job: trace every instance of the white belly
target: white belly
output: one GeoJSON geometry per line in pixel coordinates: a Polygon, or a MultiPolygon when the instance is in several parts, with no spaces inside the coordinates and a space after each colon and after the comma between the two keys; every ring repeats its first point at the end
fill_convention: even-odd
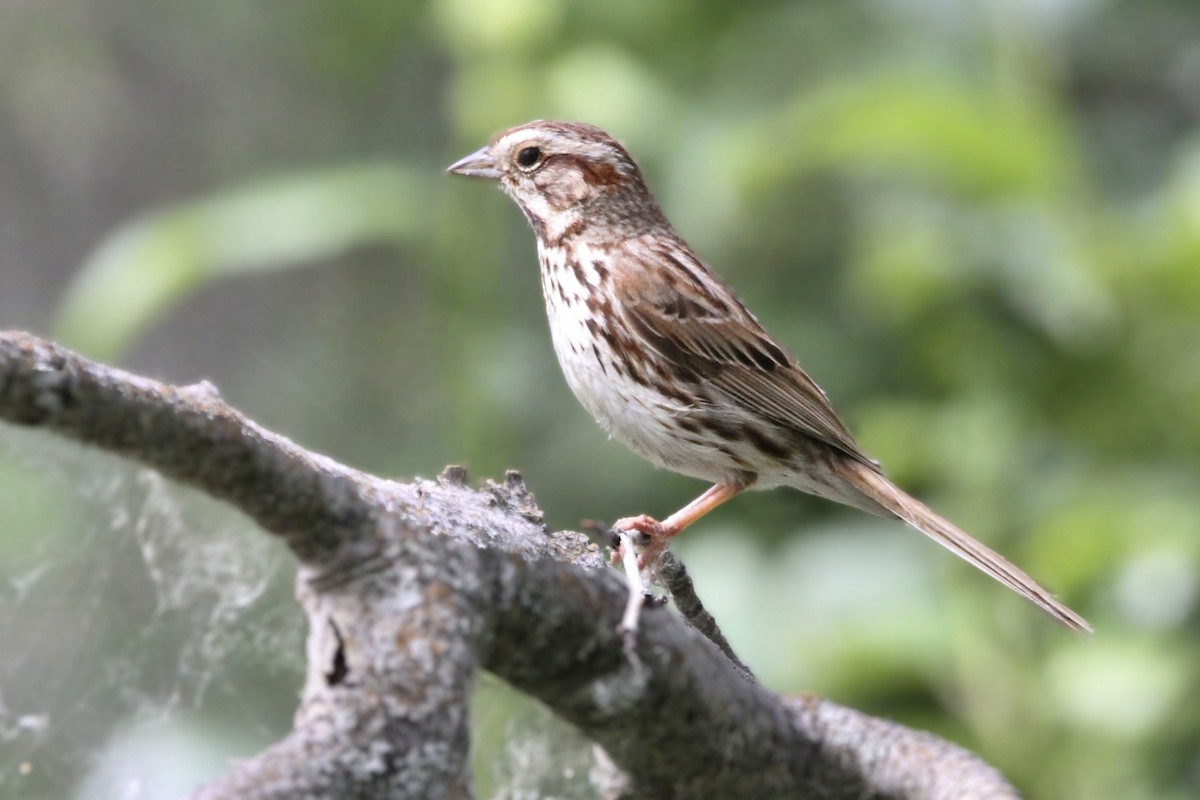
{"type": "Polygon", "coordinates": [[[671,422],[674,417],[690,415],[694,409],[660,393],[631,376],[624,359],[603,336],[594,334],[587,325],[591,315],[586,303],[587,297],[596,291],[602,280],[592,265],[592,256],[586,246],[575,245],[580,267],[578,271],[565,266],[565,253],[561,248],[542,253],[542,280],[554,349],[568,385],[583,406],[611,436],[656,465],[684,474],[715,482],[726,480],[744,471],[723,454],[704,444],[702,438],[682,431],[671,422]]]}

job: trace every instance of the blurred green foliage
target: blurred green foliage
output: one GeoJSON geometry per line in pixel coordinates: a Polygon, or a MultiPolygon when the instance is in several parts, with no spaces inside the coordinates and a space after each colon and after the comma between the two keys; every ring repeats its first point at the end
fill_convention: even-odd
{"type": "MultiPolygon", "coordinates": [[[[890,475],[1044,581],[1097,626],[1096,636],[1079,640],[911,532],[784,491],[744,497],[713,514],[677,544],[736,649],[774,689],[812,692],[948,736],[980,752],[1034,798],[1188,798],[1200,795],[1200,501],[1200,9],[1194,1],[910,0],[713,4],[520,0],[320,3],[308,0],[268,9],[227,0],[177,8],[120,0],[101,19],[81,2],[59,16],[30,5],[0,8],[0,138],[9,174],[37,176],[36,190],[8,194],[7,262],[0,312],[82,349],[181,382],[209,376],[239,408],[307,445],[386,475],[435,474],[445,462],[467,462],[479,478],[520,466],[556,527],[639,512],[668,514],[704,487],[655,471],[605,439],[565,390],[545,332],[532,237],[514,206],[491,189],[438,174],[496,130],[537,117],[582,119],[609,129],[629,146],[676,226],[806,365],[890,475]],[[32,267],[54,256],[69,289],[40,284],[32,267]],[[75,249],[64,259],[49,224],[65,218],[75,249]]],[[[61,485],[42,486],[16,461],[6,465],[0,540],[0,578],[31,570],[23,543],[41,535],[72,541],[71,512],[44,507],[61,485]]],[[[497,722],[511,697],[484,690],[478,741],[482,797],[517,791],[493,762],[513,757],[512,730],[497,722]]],[[[224,692],[237,698],[241,665],[229,663],[224,692]]],[[[272,701],[285,706],[296,689],[293,679],[272,701]]]]}
{"type": "Polygon", "coordinates": [[[425,190],[398,164],[377,164],[272,180],[241,190],[227,190],[216,197],[153,213],[118,230],[82,266],[70,292],[64,299],[56,329],[59,340],[79,346],[98,358],[114,358],[152,323],[157,322],[190,292],[220,277],[291,268],[327,259],[366,242],[403,244],[423,227],[419,199],[425,190]]]}

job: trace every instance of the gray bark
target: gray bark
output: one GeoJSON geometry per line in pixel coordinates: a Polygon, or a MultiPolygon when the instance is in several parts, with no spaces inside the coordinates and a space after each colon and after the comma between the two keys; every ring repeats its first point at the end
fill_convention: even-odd
{"type": "MultiPolygon", "coordinates": [[[[0,420],[35,427],[128,457],[234,505],[287,543],[301,564],[298,595],[308,617],[307,678],[292,732],[285,739],[194,794],[198,798],[471,798],[467,699],[477,670],[487,670],[540,701],[601,746],[625,776],[625,798],[1016,798],[1017,794],[996,771],[972,754],[943,740],[812,697],[782,698],[758,684],[736,658],[692,594],[682,604],[696,628],[670,608],[646,608],[637,634],[635,659],[627,657],[617,627],[627,594],[625,584],[584,534],[549,530],[518,473],[473,490],[460,469],[448,468],[437,481],[393,482],[350,469],[258,426],[224,403],[210,384],[177,388],[95,363],[27,333],[0,333],[0,420]]],[[[669,578],[683,599],[682,569],[669,578]]]]}

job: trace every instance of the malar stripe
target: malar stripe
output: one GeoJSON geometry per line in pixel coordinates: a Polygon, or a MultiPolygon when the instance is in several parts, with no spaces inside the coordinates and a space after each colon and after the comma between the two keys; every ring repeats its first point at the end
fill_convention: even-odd
{"type": "Polygon", "coordinates": [[[566,240],[571,239],[579,235],[585,229],[585,224],[582,218],[577,217],[569,223],[554,237],[545,240],[545,227],[537,234],[544,239],[547,246],[557,247],[562,245],[566,240]]]}

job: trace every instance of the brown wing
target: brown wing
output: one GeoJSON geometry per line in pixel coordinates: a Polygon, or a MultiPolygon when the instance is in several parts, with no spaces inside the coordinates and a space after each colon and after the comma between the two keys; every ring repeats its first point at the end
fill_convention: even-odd
{"type": "Polygon", "coordinates": [[[822,441],[876,470],[878,464],[864,455],[822,391],[791,356],[778,346],[748,311],[679,240],[667,248],[648,243],[645,253],[633,252],[635,263],[615,280],[619,312],[660,356],[695,374],[745,410],[779,427],[822,441]]]}

